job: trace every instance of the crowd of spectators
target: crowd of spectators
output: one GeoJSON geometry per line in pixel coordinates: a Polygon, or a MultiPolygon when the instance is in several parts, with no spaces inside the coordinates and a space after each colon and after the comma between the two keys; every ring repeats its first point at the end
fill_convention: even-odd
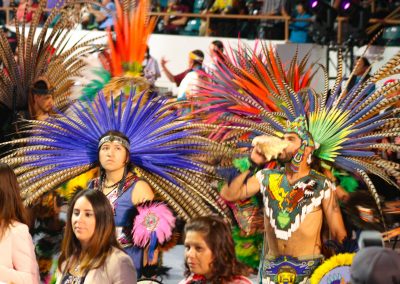
{"type": "MultiPolygon", "coordinates": [[[[171,13],[171,15],[160,16],[154,33],[171,34],[229,37],[256,38],[281,40],[285,39],[285,17],[290,19],[289,32],[290,30],[289,42],[304,43],[313,41],[312,35],[314,28],[312,23],[316,20],[315,11],[311,10],[311,1],[303,0],[153,0],[151,8],[153,12],[171,13]],[[212,17],[215,15],[250,15],[283,16],[279,19],[239,19],[212,17]],[[188,17],[190,13],[202,15],[202,17],[188,17]]],[[[81,4],[76,7],[79,11],[76,15],[80,15],[79,23],[83,29],[96,30],[104,30],[112,27],[115,10],[114,0],[98,0],[98,5],[81,4]]],[[[29,23],[32,19],[35,9],[38,5],[37,0],[21,0],[7,4],[5,0],[0,0],[0,5],[6,7],[10,5],[17,7],[16,14],[10,17],[16,17],[20,23],[24,18],[29,23]]],[[[369,5],[374,12],[371,17],[383,18],[400,5],[400,0],[388,0],[384,1],[369,1],[369,5]]],[[[330,3],[331,7],[336,11],[335,15],[341,15],[342,0],[320,0],[330,3]]],[[[5,23],[5,12],[0,10],[0,23],[5,23]]],[[[48,0],[48,9],[54,7],[55,0],[48,0]]],[[[357,4],[358,1],[351,1],[357,4]]]]}

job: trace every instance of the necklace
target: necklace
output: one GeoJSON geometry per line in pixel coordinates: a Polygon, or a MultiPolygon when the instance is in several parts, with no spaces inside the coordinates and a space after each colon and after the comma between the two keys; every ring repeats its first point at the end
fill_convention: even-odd
{"type": "Polygon", "coordinates": [[[111,185],[107,186],[105,181],[105,179],[103,184],[104,188],[113,188],[120,184],[121,183],[123,178],[122,179],[115,183],[111,185]]]}

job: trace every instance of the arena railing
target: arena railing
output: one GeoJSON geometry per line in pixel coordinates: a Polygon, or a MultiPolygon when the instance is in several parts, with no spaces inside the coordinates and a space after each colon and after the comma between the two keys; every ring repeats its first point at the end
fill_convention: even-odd
{"type": "MultiPolygon", "coordinates": [[[[192,18],[199,18],[205,20],[205,28],[206,32],[205,36],[210,36],[210,23],[212,19],[221,19],[244,20],[263,20],[267,21],[269,20],[280,21],[284,21],[284,40],[288,42],[289,36],[289,23],[296,21],[312,21],[312,19],[294,19],[290,17],[286,16],[272,15],[246,15],[224,14],[225,15],[207,13],[207,14],[190,13],[168,12],[151,12],[150,15],[159,17],[170,16],[176,16],[192,18]]],[[[337,43],[339,44],[343,42],[343,26],[348,19],[347,17],[337,17],[337,43]]],[[[400,20],[389,20],[383,19],[371,18],[368,23],[375,24],[379,23],[383,25],[400,25],[400,20]]],[[[6,25],[13,25],[13,21],[11,21],[11,13],[13,10],[13,8],[7,7],[0,7],[0,11],[6,11],[6,25]]]]}

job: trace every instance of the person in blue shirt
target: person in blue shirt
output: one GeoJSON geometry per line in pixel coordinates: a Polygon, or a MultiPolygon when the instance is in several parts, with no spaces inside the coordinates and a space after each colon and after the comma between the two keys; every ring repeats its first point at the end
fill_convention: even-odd
{"type": "Polygon", "coordinates": [[[297,2],[295,11],[293,17],[296,20],[300,20],[298,21],[294,21],[290,24],[289,28],[291,32],[290,33],[290,39],[289,37],[290,42],[297,43],[305,43],[310,42],[310,38],[308,34],[309,27],[311,23],[311,14],[307,13],[304,2],[300,1],[298,2],[297,2]]]}
{"type": "Polygon", "coordinates": [[[102,30],[104,30],[108,28],[113,26],[113,12],[117,10],[116,9],[114,2],[111,0],[102,0],[102,6],[100,10],[96,10],[89,6],[89,12],[94,15],[96,23],[97,23],[97,29],[102,30]]]}

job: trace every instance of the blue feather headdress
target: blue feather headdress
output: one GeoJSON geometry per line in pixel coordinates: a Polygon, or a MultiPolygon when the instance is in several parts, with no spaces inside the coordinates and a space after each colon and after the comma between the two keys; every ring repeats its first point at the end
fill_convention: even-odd
{"type": "Polygon", "coordinates": [[[225,207],[220,203],[218,195],[204,179],[213,172],[213,168],[204,162],[205,156],[230,150],[198,135],[202,131],[191,125],[190,121],[179,120],[178,113],[169,108],[166,99],[155,97],[141,104],[142,93],[135,104],[134,92],[131,93],[127,100],[123,101],[125,96],[121,95],[115,104],[113,99],[109,106],[102,92],[98,94],[97,100],[84,102],[78,101],[72,105],[66,114],[61,113],[44,122],[30,121],[31,129],[27,130],[31,137],[10,142],[19,145],[12,153],[0,160],[14,167],[22,189],[22,195],[26,204],[31,204],[43,194],[98,164],[98,144],[101,136],[112,129],[126,135],[130,143],[130,160],[135,168],[135,172],[145,179],[160,197],[168,202],[173,209],[185,219],[211,213],[213,208],[224,215],[225,207]]]}

